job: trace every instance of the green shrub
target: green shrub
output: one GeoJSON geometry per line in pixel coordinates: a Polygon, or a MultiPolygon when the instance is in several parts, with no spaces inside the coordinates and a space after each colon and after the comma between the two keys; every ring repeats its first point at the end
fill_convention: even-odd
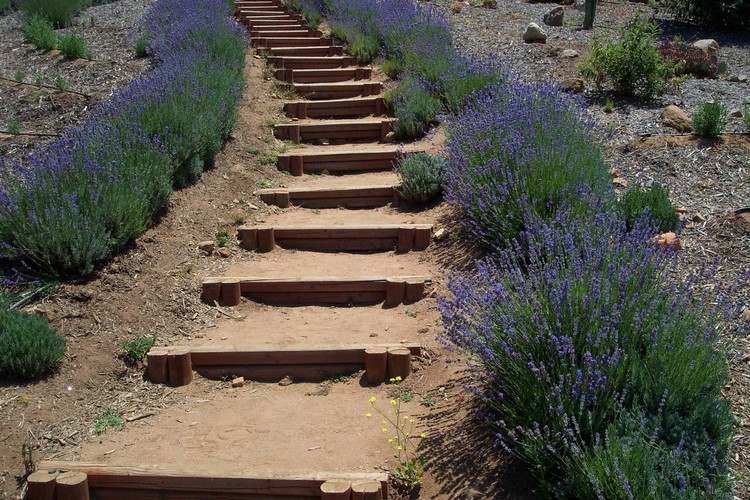
{"type": "Polygon", "coordinates": [[[134,53],[137,58],[143,58],[147,57],[148,53],[148,38],[144,35],[140,35],[136,40],[134,44],[134,53]]]}
{"type": "Polygon", "coordinates": [[[748,133],[750,133],[750,103],[746,103],[744,106],[743,112],[743,116],[746,127],[748,133]]]}
{"type": "Polygon", "coordinates": [[[52,328],[44,317],[35,315],[28,315],[15,310],[10,310],[5,299],[0,298],[0,333],[0,378],[5,377],[24,380],[34,379],[42,376],[54,370],[60,363],[64,357],[66,345],[65,339],[52,328]]]}
{"type": "Polygon", "coordinates": [[[725,28],[750,28],[750,0],[662,0],[662,2],[672,14],[679,18],[696,21],[703,24],[725,28]]]}
{"type": "Polygon", "coordinates": [[[398,191],[401,197],[408,202],[419,203],[427,203],[441,193],[447,164],[445,158],[424,153],[416,153],[405,157],[398,164],[397,171],[401,182],[398,191]]]}
{"type": "Polygon", "coordinates": [[[59,37],[58,42],[58,47],[59,49],[66,59],[90,59],[90,52],[83,38],[80,36],[73,34],[64,34],[59,37]]]}
{"type": "Polygon", "coordinates": [[[380,45],[377,39],[367,35],[357,34],[351,42],[348,48],[348,52],[352,55],[359,64],[370,64],[378,55],[380,51],[380,45]]]}
{"type": "Polygon", "coordinates": [[[382,65],[382,69],[385,74],[390,78],[394,79],[398,77],[404,68],[403,63],[395,59],[386,59],[382,65]]]}
{"type": "Polygon", "coordinates": [[[611,82],[618,93],[649,99],[663,92],[666,86],[666,80],[673,74],[673,66],[664,59],[657,46],[658,29],[654,23],[636,18],[625,26],[616,40],[595,40],[590,54],[582,63],[580,69],[582,75],[592,80],[600,87],[607,81],[611,82]]]}
{"type": "Polygon", "coordinates": [[[723,132],[728,120],[728,110],[721,102],[706,102],[693,114],[693,126],[696,134],[702,137],[709,138],[713,138],[717,137],[723,132]]]}
{"type": "Polygon", "coordinates": [[[51,24],[45,18],[35,15],[33,15],[26,18],[23,24],[22,29],[25,41],[32,44],[38,49],[46,51],[54,49],[57,44],[57,37],[51,24]]]}
{"type": "Polygon", "coordinates": [[[441,101],[422,88],[413,79],[405,79],[394,89],[386,92],[385,97],[386,104],[392,111],[397,120],[394,130],[395,136],[399,139],[412,139],[422,136],[434,121],[441,108],[441,101]]]}
{"type": "Polygon", "coordinates": [[[59,28],[69,26],[72,20],[87,4],[86,0],[22,0],[20,3],[20,8],[27,16],[39,16],[44,18],[50,22],[53,26],[59,28]]]}
{"type": "Polygon", "coordinates": [[[0,15],[4,15],[10,12],[11,10],[12,5],[11,4],[11,0],[0,0],[0,15]]]}
{"type": "Polygon", "coordinates": [[[155,342],[155,338],[150,335],[145,335],[134,339],[125,341],[122,344],[122,358],[128,365],[134,365],[142,361],[153,346],[155,342]]]}
{"type": "Polygon", "coordinates": [[[618,207],[621,212],[629,230],[633,228],[644,216],[648,217],[653,227],[661,232],[675,231],[679,229],[679,217],[675,208],[669,198],[668,190],[660,184],[655,183],[650,187],[645,189],[640,186],[636,185],[627,190],[618,202],[618,207]]]}

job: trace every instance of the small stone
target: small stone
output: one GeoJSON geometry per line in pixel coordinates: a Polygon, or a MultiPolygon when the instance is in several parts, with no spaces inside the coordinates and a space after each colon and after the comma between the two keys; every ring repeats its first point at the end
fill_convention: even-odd
{"type": "Polygon", "coordinates": [[[741,109],[737,108],[732,110],[731,109],[730,116],[734,117],[741,118],[743,117],[743,113],[741,109]]]}
{"type": "Polygon", "coordinates": [[[675,105],[669,105],[662,111],[661,118],[664,125],[680,132],[688,132],[692,131],[692,121],[686,112],[677,106],[675,105]]]}
{"type": "Polygon", "coordinates": [[[717,41],[713,39],[702,39],[693,43],[693,46],[699,49],[708,54],[718,52],[720,47],[717,41]]]}
{"type": "Polygon", "coordinates": [[[213,253],[215,246],[215,245],[214,241],[210,240],[206,240],[199,243],[198,246],[199,249],[209,255],[213,253]]]}
{"type": "Polygon", "coordinates": [[[462,12],[464,6],[463,2],[457,1],[451,2],[450,9],[453,14],[458,14],[462,12]]]}
{"type": "Polygon", "coordinates": [[[581,78],[566,78],[561,84],[562,89],[575,93],[582,93],[585,89],[585,81],[581,78]]]}
{"type": "Polygon", "coordinates": [[[556,6],[546,13],[543,17],[543,21],[546,25],[550,26],[557,27],[563,26],[564,18],[564,8],[560,6],[556,6]]]}
{"type": "Polygon", "coordinates": [[[532,22],[527,27],[523,35],[523,40],[527,43],[546,43],[547,35],[545,31],[537,24],[532,22]]]}
{"type": "Polygon", "coordinates": [[[244,377],[237,377],[232,380],[231,384],[232,388],[236,388],[243,387],[245,383],[245,381],[244,377]]]}
{"type": "Polygon", "coordinates": [[[681,242],[679,236],[673,232],[668,232],[659,235],[655,237],[655,241],[657,245],[666,248],[671,248],[677,250],[681,249],[681,242]]]}
{"type": "Polygon", "coordinates": [[[225,248],[219,248],[217,252],[218,255],[223,258],[227,258],[231,256],[231,253],[229,249],[225,248]]]}
{"type": "Polygon", "coordinates": [[[252,210],[258,210],[259,208],[258,206],[252,203],[248,203],[248,208],[250,208],[252,210]]]}
{"type": "Polygon", "coordinates": [[[370,336],[369,337],[373,338],[378,336],[378,334],[376,333],[372,333],[368,335],[370,336]]]}
{"type": "Polygon", "coordinates": [[[562,58],[566,58],[570,59],[579,57],[579,52],[574,49],[566,49],[561,52],[560,57],[562,58]]]}
{"type": "Polygon", "coordinates": [[[627,188],[629,184],[628,180],[622,177],[614,177],[616,178],[612,179],[612,184],[617,187],[623,188],[627,188]]]}
{"type": "Polygon", "coordinates": [[[448,233],[446,229],[442,228],[439,228],[433,235],[433,239],[436,241],[441,241],[445,240],[448,236],[448,233]]]}
{"type": "Polygon", "coordinates": [[[289,376],[288,375],[284,377],[278,382],[278,385],[283,386],[287,386],[293,384],[293,379],[289,376]]]}
{"type": "Polygon", "coordinates": [[[750,323],[750,308],[746,308],[741,314],[741,320],[747,323],[750,323]]]}

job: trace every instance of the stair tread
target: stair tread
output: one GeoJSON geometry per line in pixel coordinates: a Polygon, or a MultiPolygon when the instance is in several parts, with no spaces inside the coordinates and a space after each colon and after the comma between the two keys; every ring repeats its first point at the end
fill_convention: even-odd
{"type": "Polygon", "coordinates": [[[346,125],[369,124],[392,123],[398,120],[392,117],[364,117],[362,118],[330,119],[301,119],[283,123],[275,124],[274,127],[281,127],[297,125],[301,126],[312,125],[346,125]]]}

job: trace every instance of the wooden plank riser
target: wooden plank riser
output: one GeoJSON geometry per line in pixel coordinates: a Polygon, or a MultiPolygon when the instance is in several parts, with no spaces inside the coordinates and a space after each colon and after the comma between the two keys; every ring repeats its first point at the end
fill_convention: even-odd
{"type": "Polygon", "coordinates": [[[319,37],[305,37],[285,38],[281,37],[279,38],[255,38],[251,40],[251,47],[258,47],[268,48],[277,47],[296,47],[319,46],[325,46],[330,45],[330,41],[319,37]]]}
{"type": "Polygon", "coordinates": [[[354,65],[354,59],[346,56],[330,57],[314,57],[310,59],[296,58],[292,56],[270,56],[266,59],[268,63],[278,68],[295,69],[329,69],[350,67],[354,65]]]}
{"type": "Polygon", "coordinates": [[[376,124],[371,127],[363,128],[359,130],[350,130],[342,127],[332,126],[314,128],[315,126],[305,127],[307,126],[276,126],[274,129],[274,135],[277,139],[284,140],[289,140],[295,143],[306,142],[326,139],[331,140],[345,141],[364,140],[384,141],[388,133],[391,129],[391,125],[386,123],[382,125],[376,124]]]}
{"type": "Polygon", "coordinates": [[[325,83],[321,86],[310,86],[310,84],[302,84],[294,83],[294,88],[297,93],[310,100],[329,100],[344,99],[358,97],[363,97],[380,94],[382,90],[382,84],[362,83],[354,83],[347,85],[325,86],[325,83]]]}
{"type": "Polygon", "coordinates": [[[289,205],[305,208],[368,208],[385,206],[391,204],[398,206],[400,201],[397,190],[391,186],[390,187],[341,189],[337,190],[333,189],[327,190],[314,189],[309,191],[301,190],[295,190],[291,191],[284,189],[275,190],[275,189],[262,190],[257,193],[266,204],[287,208],[289,205]]]}
{"type": "Polygon", "coordinates": [[[322,46],[318,47],[296,47],[292,48],[286,47],[262,48],[258,49],[261,53],[265,53],[271,56],[314,57],[339,56],[343,55],[343,47],[339,46],[322,46]]]}
{"type": "Polygon", "coordinates": [[[369,171],[383,171],[392,170],[400,155],[397,150],[392,152],[370,153],[358,153],[341,155],[331,154],[305,155],[283,155],[278,157],[277,165],[280,170],[287,171],[294,176],[298,176],[308,173],[319,173],[326,172],[339,174],[354,173],[369,171]]]}
{"type": "Polygon", "coordinates": [[[355,117],[380,116],[384,115],[386,111],[384,101],[382,97],[366,97],[361,99],[338,101],[298,101],[285,103],[284,108],[286,115],[292,118],[340,118],[355,117]]]}
{"type": "Polygon", "coordinates": [[[352,67],[350,68],[316,69],[298,70],[287,68],[274,70],[274,74],[275,78],[292,83],[322,83],[339,82],[351,80],[367,80],[371,78],[371,68],[352,67]]]}
{"type": "Polygon", "coordinates": [[[267,32],[270,33],[274,33],[287,31],[291,31],[304,30],[308,28],[300,24],[288,23],[277,23],[279,24],[267,25],[263,25],[250,31],[251,36],[258,36],[257,33],[267,32]]]}
{"type": "Polygon", "coordinates": [[[251,38],[285,37],[297,38],[300,37],[322,37],[322,33],[320,31],[312,30],[302,27],[296,28],[290,28],[283,30],[269,30],[264,27],[262,27],[256,30],[250,30],[251,38]]]}
{"type": "Polygon", "coordinates": [[[286,377],[290,377],[296,382],[304,382],[311,383],[318,382],[338,376],[353,374],[363,369],[365,365],[357,364],[325,364],[321,365],[279,365],[275,366],[251,365],[240,366],[236,365],[201,367],[195,369],[204,378],[219,380],[237,377],[243,377],[248,380],[260,382],[275,383],[286,377]]]}

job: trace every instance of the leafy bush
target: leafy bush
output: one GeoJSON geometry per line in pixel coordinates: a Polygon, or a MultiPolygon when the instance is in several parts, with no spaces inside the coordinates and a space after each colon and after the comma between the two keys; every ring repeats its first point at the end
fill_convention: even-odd
{"type": "Polygon", "coordinates": [[[62,54],[68,59],[86,59],[90,58],[90,53],[86,44],[83,38],[74,34],[64,34],[58,38],[58,47],[62,54]]]}
{"type": "Polygon", "coordinates": [[[403,63],[397,60],[393,59],[386,59],[382,65],[382,69],[385,74],[390,78],[395,79],[400,75],[404,68],[403,63]]]}
{"type": "Polygon", "coordinates": [[[659,50],[662,56],[673,64],[676,73],[681,74],[690,74],[704,78],[714,78],[718,75],[720,67],[717,52],[707,52],[699,48],[678,40],[664,42],[660,45],[659,50]]]}
{"type": "Polygon", "coordinates": [[[677,231],[680,225],[679,217],[670,199],[668,190],[660,184],[656,183],[645,189],[636,185],[627,190],[619,200],[618,207],[629,230],[642,222],[644,217],[648,219],[649,224],[660,232],[677,231]]]}
{"type": "Polygon", "coordinates": [[[718,349],[717,312],[701,306],[713,302],[692,297],[687,286],[664,286],[669,274],[669,255],[649,243],[650,232],[637,228],[628,232],[616,216],[602,214],[587,219],[563,210],[547,224],[532,216],[521,243],[479,264],[476,272],[454,278],[450,285],[451,297],[441,301],[440,307],[449,338],[475,355],[481,361],[487,380],[483,401],[488,405],[489,419],[504,447],[526,462],[542,487],[541,496],[568,498],[723,498],[731,491],[727,478],[727,449],[733,430],[733,416],[720,394],[729,377],[725,354],[718,349]]]}
{"type": "Polygon", "coordinates": [[[155,342],[155,338],[150,335],[145,335],[137,338],[125,341],[122,344],[122,357],[125,362],[130,365],[135,365],[143,360],[148,352],[153,346],[155,342]]]}
{"type": "Polygon", "coordinates": [[[47,374],[56,368],[64,357],[66,345],[65,339],[52,328],[44,317],[35,315],[28,315],[9,308],[6,300],[0,297],[0,378],[4,377],[24,380],[35,379],[47,374]]]}
{"type": "Polygon", "coordinates": [[[670,12],[678,18],[692,20],[705,24],[725,28],[750,28],[750,0],[662,0],[670,12]]]}
{"type": "Polygon", "coordinates": [[[322,19],[322,15],[320,9],[320,5],[314,0],[292,0],[288,2],[289,9],[302,14],[309,27],[313,29],[317,29],[322,19]]]}
{"type": "Polygon", "coordinates": [[[399,86],[385,94],[385,103],[393,112],[398,121],[395,125],[394,130],[395,136],[400,139],[410,139],[421,137],[427,130],[431,124],[435,122],[437,113],[441,110],[441,102],[433,96],[412,79],[407,79],[400,82],[399,86]]]}
{"type": "Polygon", "coordinates": [[[693,126],[697,135],[707,138],[714,138],[719,136],[724,130],[726,126],[728,118],[728,111],[725,105],[719,102],[707,102],[700,106],[698,110],[693,115],[693,126]]]}
{"type": "Polygon", "coordinates": [[[377,57],[380,51],[380,46],[378,41],[376,38],[365,35],[359,34],[352,39],[350,44],[348,47],[348,51],[355,59],[360,64],[369,64],[377,57]]]}
{"type": "Polygon", "coordinates": [[[134,53],[137,58],[143,58],[147,57],[148,53],[148,38],[144,35],[140,35],[136,40],[134,44],[134,53]]]}
{"type": "Polygon", "coordinates": [[[447,163],[445,158],[425,153],[417,153],[406,156],[398,163],[397,171],[400,179],[399,194],[406,201],[414,203],[427,203],[441,193],[447,163]]]}
{"type": "Polygon", "coordinates": [[[649,99],[663,92],[666,86],[666,81],[671,75],[673,71],[672,65],[665,61],[656,45],[658,30],[654,23],[640,19],[635,19],[626,25],[621,31],[619,38],[612,40],[594,40],[591,53],[582,63],[580,68],[582,75],[592,80],[600,87],[607,81],[611,81],[616,92],[649,99]]]}
{"type": "Polygon", "coordinates": [[[235,122],[237,102],[243,90],[244,42],[242,29],[231,20],[232,8],[223,0],[159,0],[148,10],[146,32],[158,66],[91,111],[89,119],[81,126],[64,131],[61,137],[36,149],[25,164],[15,165],[14,173],[0,185],[0,239],[5,243],[0,250],[0,257],[22,260],[44,273],[60,276],[85,275],[145,230],[152,218],[166,203],[172,187],[185,185],[198,177],[229,135],[235,122]]]}
{"type": "Polygon", "coordinates": [[[54,27],[59,28],[65,27],[70,25],[72,20],[87,4],[87,0],[22,0],[20,3],[20,10],[24,12],[27,16],[38,16],[42,17],[51,23],[54,27]]]}
{"type": "Polygon", "coordinates": [[[33,15],[26,18],[23,22],[22,29],[25,41],[32,44],[38,49],[46,51],[54,49],[57,45],[57,37],[51,24],[45,18],[35,15],[33,15]]]}
{"type": "Polygon", "coordinates": [[[449,164],[446,179],[446,198],[464,211],[463,222],[481,243],[490,248],[506,246],[523,231],[528,213],[544,219],[552,218],[561,206],[572,206],[579,214],[591,211],[587,197],[581,197],[582,192],[591,194],[595,200],[611,197],[608,173],[598,148],[590,138],[590,129],[578,104],[559,93],[551,86],[512,83],[497,85],[469,102],[463,114],[453,119],[449,125],[447,147],[449,164]]]}

